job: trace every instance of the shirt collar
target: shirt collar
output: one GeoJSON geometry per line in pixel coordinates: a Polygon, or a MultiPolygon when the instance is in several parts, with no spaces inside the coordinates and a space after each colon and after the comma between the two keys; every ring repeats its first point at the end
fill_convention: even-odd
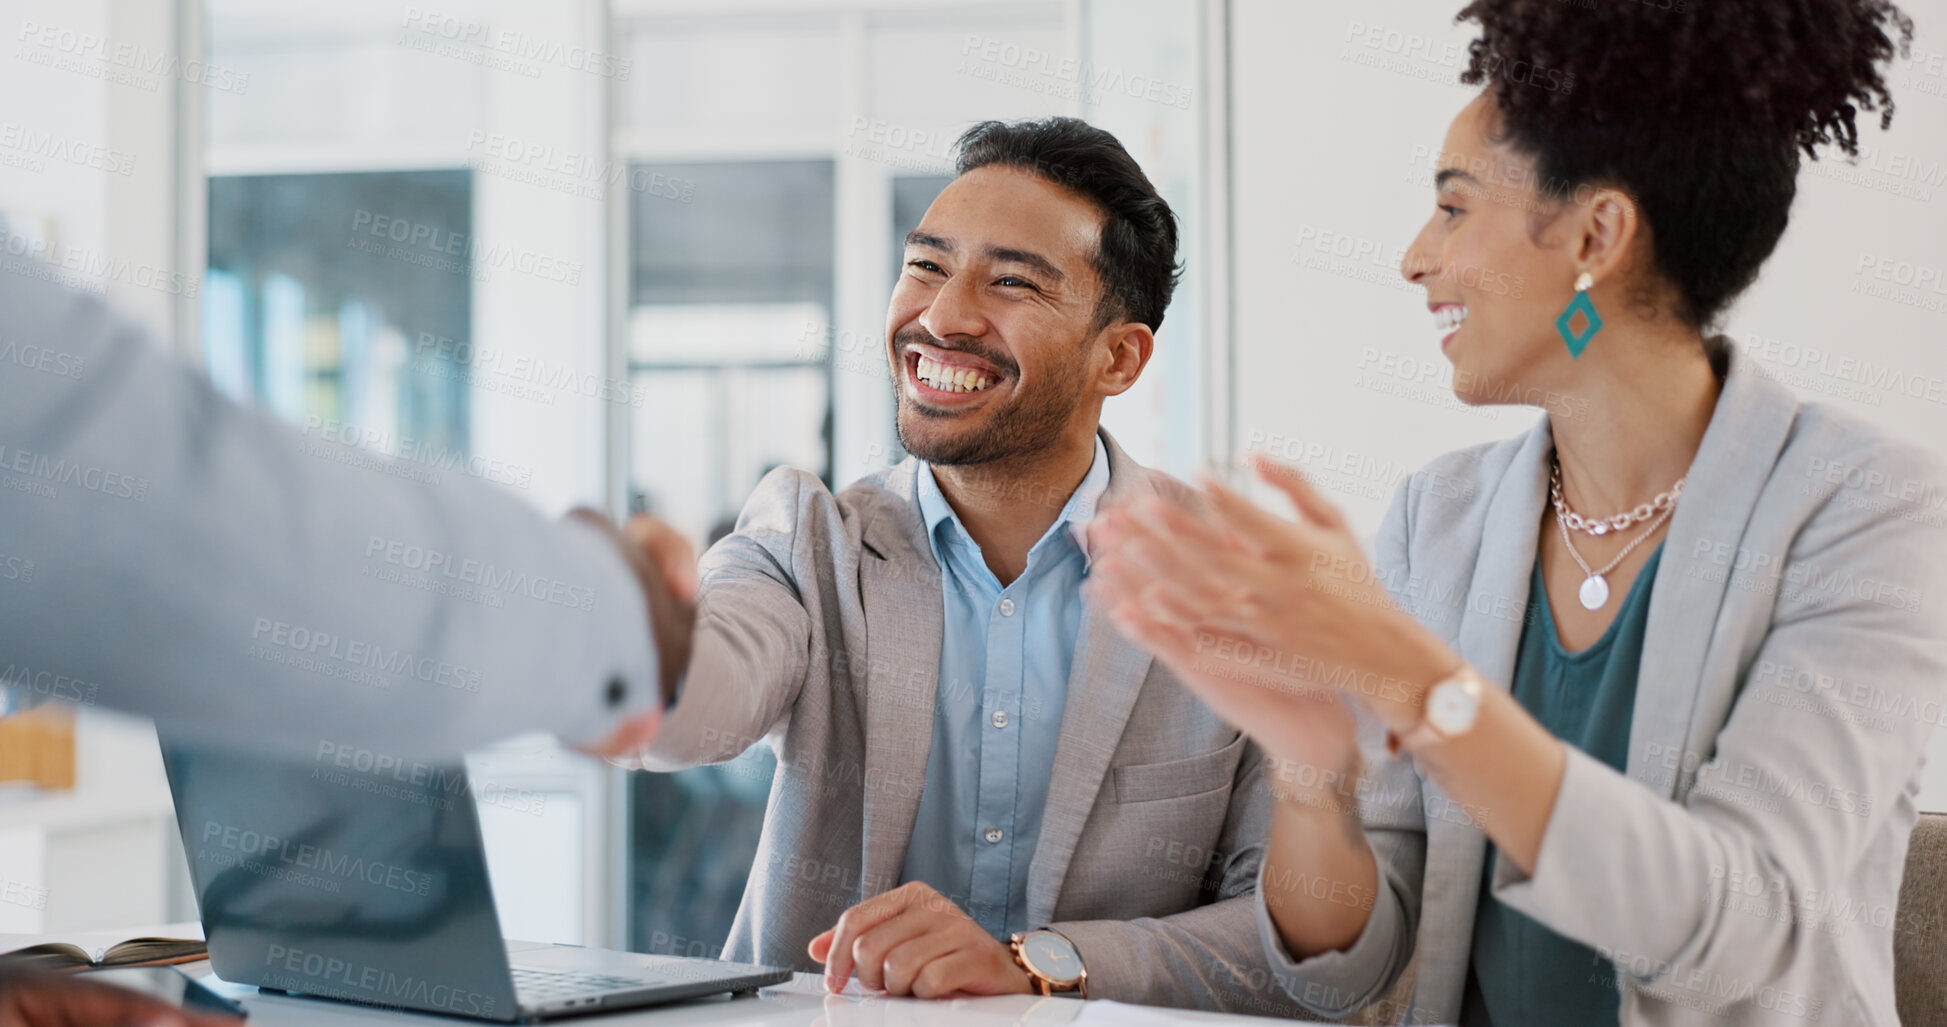
{"type": "MultiPolygon", "coordinates": [[[[1053,524],[1033,548],[1038,549],[1059,530],[1067,530],[1083,555],[1085,568],[1090,563],[1089,546],[1086,530],[1110,484],[1111,471],[1105,445],[1099,432],[1095,439],[1094,456],[1091,466],[1081,483],[1068,498],[1053,524]]],[[[939,488],[930,463],[921,462],[917,483],[917,496],[929,541],[937,561],[945,565],[940,551],[941,525],[950,521],[953,530],[946,537],[956,537],[972,544],[971,538],[939,488]]]]}

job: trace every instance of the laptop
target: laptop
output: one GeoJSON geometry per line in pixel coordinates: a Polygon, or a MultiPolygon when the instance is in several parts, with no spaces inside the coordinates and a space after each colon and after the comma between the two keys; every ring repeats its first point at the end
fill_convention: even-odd
{"type": "Polygon", "coordinates": [[[240,753],[164,736],[163,756],[214,972],[225,981],[286,993],[499,1022],[520,1022],[651,1005],[724,993],[745,993],[791,979],[791,971],[773,967],[504,940],[490,884],[478,816],[463,764],[423,764],[326,745],[309,761],[240,753]]]}

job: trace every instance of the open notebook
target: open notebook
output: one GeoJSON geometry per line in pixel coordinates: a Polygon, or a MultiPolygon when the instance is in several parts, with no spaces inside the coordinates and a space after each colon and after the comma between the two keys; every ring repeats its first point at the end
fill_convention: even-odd
{"type": "Polygon", "coordinates": [[[140,937],[92,951],[79,945],[62,942],[51,942],[33,945],[0,954],[0,960],[24,963],[43,970],[70,971],[119,967],[162,965],[191,962],[207,958],[206,942],[195,939],[151,937],[140,937]]]}

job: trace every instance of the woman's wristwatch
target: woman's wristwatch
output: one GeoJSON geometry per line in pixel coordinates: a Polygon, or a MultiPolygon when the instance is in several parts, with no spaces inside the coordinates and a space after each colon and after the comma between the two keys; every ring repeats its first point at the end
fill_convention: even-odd
{"type": "Polygon", "coordinates": [[[1463,735],[1472,729],[1479,717],[1485,686],[1479,675],[1466,665],[1435,684],[1426,692],[1420,721],[1401,735],[1388,731],[1387,744],[1389,754],[1397,755],[1403,747],[1409,754],[1425,746],[1463,735]]]}
{"type": "Polygon", "coordinates": [[[1044,928],[1032,931],[1014,933],[1008,942],[1015,961],[1028,975],[1040,995],[1071,995],[1086,999],[1087,972],[1080,955],[1073,943],[1057,931],[1044,928]]]}

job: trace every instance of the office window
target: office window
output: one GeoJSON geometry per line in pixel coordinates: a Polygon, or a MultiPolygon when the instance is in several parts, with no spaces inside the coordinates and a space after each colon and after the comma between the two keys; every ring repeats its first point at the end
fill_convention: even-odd
{"type": "Polygon", "coordinates": [[[469,337],[470,264],[462,253],[440,267],[396,259],[383,236],[362,247],[369,234],[352,231],[359,213],[411,211],[413,222],[454,238],[471,236],[471,180],[465,170],[380,173],[211,177],[209,185],[209,285],[204,298],[204,355],[213,380],[236,399],[256,402],[332,440],[367,438],[375,448],[399,451],[401,444],[464,452],[468,441],[468,398],[461,366],[450,349],[415,351],[418,332],[469,337]]]}
{"type": "MultiPolygon", "coordinates": [[[[207,236],[210,285],[202,305],[203,353],[212,380],[235,397],[256,401],[299,425],[335,422],[380,451],[399,452],[402,440],[443,452],[468,450],[474,404],[453,347],[441,351],[420,346],[421,337],[471,339],[475,297],[471,254],[435,252],[425,239],[472,240],[478,191],[460,144],[484,116],[487,79],[479,65],[438,57],[404,45],[409,34],[401,7],[381,0],[342,0],[326,5],[256,0],[206,0],[203,25],[208,59],[243,76],[248,89],[202,91],[209,177],[207,236]],[[395,222],[412,233],[403,244],[382,230],[395,222]]],[[[482,17],[482,0],[459,0],[445,10],[463,17],[482,17]]]]}
{"type": "Polygon", "coordinates": [[[826,478],[831,463],[827,363],[804,341],[830,321],[834,286],[834,164],[826,160],[636,165],[631,174],[639,180],[668,182],[675,191],[694,192],[689,203],[644,192],[633,197],[630,224],[631,275],[628,345],[630,379],[644,397],[635,419],[631,466],[633,502],[706,542],[723,533],[761,476],[773,467],[790,464],[826,478]]]}

